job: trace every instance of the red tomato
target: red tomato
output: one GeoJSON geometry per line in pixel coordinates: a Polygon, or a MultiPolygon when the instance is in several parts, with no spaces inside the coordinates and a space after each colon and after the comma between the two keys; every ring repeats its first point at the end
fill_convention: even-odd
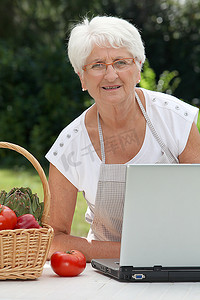
{"type": "Polygon", "coordinates": [[[86,259],[84,255],[80,252],[76,250],[72,250],[68,252],[56,252],[52,254],[51,259],[51,266],[54,272],[58,275],[64,277],[71,277],[79,275],[85,269],[86,265],[86,259]]]}
{"type": "Polygon", "coordinates": [[[14,229],[15,226],[17,222],[17,217],[14,211],[9,208],[9,207],[2,205],[0,205],[0,230],[13,229],[14,229]]]}

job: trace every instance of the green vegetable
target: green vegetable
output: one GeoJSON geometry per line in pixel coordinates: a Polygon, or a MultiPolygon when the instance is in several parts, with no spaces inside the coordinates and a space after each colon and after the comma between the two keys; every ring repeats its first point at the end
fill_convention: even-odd
{"type": "Polygon", "coordinates": [[[25,214],[32,214],[39,223],[40,223],[44,207],[44,203],[39,201],[37,194],[33,194],[30,188],[26,187],[26,188],[22,187],[20,188],[13,188],[7,193],[3,189],[0,193],[0,204],[4,205],[12,209],[15,213],[17,217],[18,217],[25,214]]]}

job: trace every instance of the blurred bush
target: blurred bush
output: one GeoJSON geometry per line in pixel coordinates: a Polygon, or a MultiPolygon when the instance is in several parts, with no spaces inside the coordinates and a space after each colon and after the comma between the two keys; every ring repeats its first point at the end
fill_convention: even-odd
{"type": "Polygon", "coordinates": [[[156,74],[154,70],[150,67],[149,62],[147,59],[144,64],[143,69],[141,75],[140,87],[151,90],[160,92],[164,92],[169,94],[173,94],[173,93],[176,89],[181,81],[181,80],[177,71],[175,70],[170,72],[166,70],[161,74],[157,82],[156,74]]]}
{"type": "MultiPolygon", "coordinates": [[[[48,150],[61,130],[85,109],[85,104],[88,100],[86,94],[82,93],[79,81],[66,58],[64,46],[58,44],[51,48],[44,45],[34,49],[26,47],[15,51],[4,43],[0,43],[0,119],[0,134],[1,140],[16,143],[28,149],[41,163],[45,163],[44,155],[48,150]]],[[[10,154],[8,160],[5,151],[1,150],[0,156],[4,158],[4,163],[13,162],[10,154]]],[[[19,160],[15,158],[17,164],[19,160]]]]}
{"type": "MultiPolygon", "coordinates": [[[[133,1],[129,0],[105,0],[101,2],[97,0],[88,1],[76,0],[49,0],[41,1],[19,0],[0,0],[0,140],[16,143],[28,149],[44,166],[48,163],[44,157],[61,130],[85,109],[91,102],[90,98],[87,93],[82,93],[79,81],[66,57],[65,34],[68,35],[70,27],[86,15],[90,18],[94,15],[111,15],[124,18],[136,25],[141,32],[145,45],[147,57],[150,63],[145,62],[140,86],[150,89],[170,93],[195,105],[200,106],[199,92],[200,64],[199,56],[200,52],[199,40],[200,32],[200,2],[191,0],[180,1],[172,0],[133,1]]],[[[1,149],[0,154],[1,164],[21,164],[21,156],[9,153],[1,149]]]]}

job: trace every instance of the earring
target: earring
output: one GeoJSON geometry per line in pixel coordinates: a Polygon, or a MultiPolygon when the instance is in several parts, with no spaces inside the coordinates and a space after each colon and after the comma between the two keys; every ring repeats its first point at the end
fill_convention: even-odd
{"type": "Polygon", "coordinates": [[[82,89],[83,92],[87,90],[83,88],[82,89]]]}

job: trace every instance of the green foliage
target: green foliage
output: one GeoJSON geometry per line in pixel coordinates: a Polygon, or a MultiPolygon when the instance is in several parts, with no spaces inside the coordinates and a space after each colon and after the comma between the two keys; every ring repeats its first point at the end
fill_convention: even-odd
{"type": "Polygon", "coordinates": [[[143,72],[142,70],[141,76],[140,87],[147,89],[156,91],[161,92],[165,92],[169,94],[172,94],[178,86],[181,80],[178,76],[178,72],[177,71],[173,71],[169,72],[170,71],[164,71],[160,76],[157,83],[156,76],[156,74],[154,70],[149,66],[149,64],[148,60],[146,60],[143,67],[143,72]]]}
{"type": "Polygon", "coordinates": [[[151,90],[155,90],[156,88],[156,75],[152,68],[150,68],[148,60],[146,60],[143,66],[143,71],[142,69],[141,76],[140,87],[151,90]]]}
{"type": "MultiPolygon", "coordinates": [[[[0,67],[1,71],[0,76],[0,134],[1,140],[16,143],[26,148],[42,162],[45,162],[44,156],[61,130],[85,109],[84,100],[85,95],[82,93],[80,83],[66,59],[64,46],[58,43],[55,47],[41,46],[34,49],[28,48],[21,48],[15,51],[9,46],[4,44],[0,44],[0,67]]],[[[5,151],[1,150],[0,156],[6,157],[5,151]]],[[[18,156],[16,163],[22,159],[18,156]]]]}
{"type": "MultiPolygon", "coordinates": [[[[60,0],[56,1],[50,0],[37,1],[21,0],[0,0],[0,139],[18,144],[28,149],[43,164],[48,164],[44,156],[62,129],[85,109],[91,102],[87,94],[81,92],[81,87],[78,79],[66,58],[65,33],[67,37],[72,24],[79,22],[86,14],[90,19],[94,14],[119,16],[128,20],[138,27],[145,42],[146,54],[151,66],[145,63],[140,86],[150,89],[170,93],[191,103],[195,98],[196,104],[200,103],[199,97],[200,91],[200,62],[199,57],[200,53],[199,40],[200,16],[200,2],[191,0],[182,1],[170,0],[135,1],[107,0],[101,2],[97,0],[88,1],[76,0],[60,0]]],[[[15,153],[7,155],[7,150],[0,150],[0,158],[3,163],[21,164],[21,156],[15,153]]]]}
{"type": "Polygon", "coordinates": [[[87,1],[77,0],[45,0],[41,1],[19,0],[0,0],[0,39],[11,43],[15,49],[19,47],[31,47],[35,48],[36,45],[44,45],[48,46],[56,45],[58,41],[64,41],[66,32],[67,37],[71,27],[86,15],[90,18],[94,15],[109,15],[118,16],[128,20],[137,26],[141,32],[145,45],[147,57],[158,78],[166,69],[170,71],[177,70],[181,79],[180,83],[175,91],[175,96],[185,99],[191,103],[193,99],[199,97],[200,91],[199,81],[200,79],[200,62],[199,57],[200,53],[199,42],[200,14],[200,1],[196,0],[187,0],[183,1],[171,0],[153,0],[149,1],[143,0],[138,1],[126,0],[106,0],[102,1],[96,0],[87,1]]]}

